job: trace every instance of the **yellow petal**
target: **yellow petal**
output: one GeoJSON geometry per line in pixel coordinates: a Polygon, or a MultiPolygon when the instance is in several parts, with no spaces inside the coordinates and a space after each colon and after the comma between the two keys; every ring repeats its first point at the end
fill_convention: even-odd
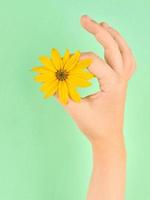
{"type": "Polygon", "coordinates": [[[44,74],[40,74],[38,75],[33,79],[37,82],[45,82],[49,80],[50,82],[50,80],[55,78],[55,74],[53,73],[48,73],[44,74]]]}
{"type": "Polygon", "coordinates": [[[75,88],[71,83],[67,81],[68,91],[69,89],[69,94],[70,98],[76,102],[80,102],[81,100],[79,93],[77,92],[75,88]]]}
{"type": "Polygon", "coordinates": [[[33,66],[32,71],[40,73],[44,73],[48,72],[48,68],[44,67],[34,67],[33,66]]]}
{"type": "Polygon", "coordinates": [[[65,81],[59,81],[58,90],[58,94],[60,102],[64,104],[67,104],[68,100],[68,89],[65,81]]]}
{"type": "Polygon", "coordinates": [[[63,59],[63,65],[65,65],[65,64],[68,60],[70,56],[70,53],[68,49],[67,48],[64,56],[63,59]]]}
{"type": "Polygon", "coordinates": [[[51,51],[52,61],[55,66],[55,67],[57,70],[62,68],[63,65],[61,57],[58,51],[56,50],[58,49],[53,48],[51,51]]]}
{"type": "Polygon", "coordinates": [[[80,56],[80,52],[78,51],[76,51],[68,60],[65,65],[64,68],[68,71],[72,70],[76,65],[78,63],[80,56]]]}
{"type": "Polygon", "coordinates": [[[50,58],[46,56],[40,56],[39,59],[41,63],[45,65],[45,67],[54,72],[56,71],[56,69],[52,62],[50,58]]]}
{"type": "Polygon", "coordinates": [[[40,91],[45,92],[51,87],[54,85],[52,84],[56,84],[53,82],[57,82],[57,79],[55,78],[50,80],[49,80],[42,84],[41,88],[40,86],[40,91]]]}
{"type": "Polygon", "coordinates": [[[72,76],[78,77],[84,79],[90,79],[94,77],[94,75],[89,72],[85,71],[77,70],[72,70],[74,71],[70,71],[70,75],[74,75],[72,76]]]}
{"type": "Polygon", "coordinates": [[[47,98],[55,94],[58,88],[58,80],[54,81],[53,81],[49,87],[47,87],[47,90],[46,88],[45,92],[44,98],[47,98]]]}
{"type": "Polygon", "coordinates": [[[80,60],[74,69],[75,70],[80,69],[84,69],[91,65],[92,61],[92,59],[83,59],[85,60],[80,60]]]}
{"type": "Polygon", "coordinates": [[[91,85],[91,82],[88,82],[87,79],[79,78],[81,77],[76,77],[72,75],[69,75],[69,78],[67,79],[72,85],[82,87],[87,87],[91,85]]]}

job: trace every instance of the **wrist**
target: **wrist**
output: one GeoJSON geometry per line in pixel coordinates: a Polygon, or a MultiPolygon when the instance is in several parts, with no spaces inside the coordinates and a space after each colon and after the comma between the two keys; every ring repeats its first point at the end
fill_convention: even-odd
{"type": "Polygon", "coordinates": [[[125,145],[124,136],[121,132],[120,134],[116,134],[115,136],[108,135],[111,137],[107,137],[96,140],[91,140],[92,150],[95,158],[106,157],[108,158],[113,156],[113,158],[117,158],[126,160],[126,149],[125,145]]]}

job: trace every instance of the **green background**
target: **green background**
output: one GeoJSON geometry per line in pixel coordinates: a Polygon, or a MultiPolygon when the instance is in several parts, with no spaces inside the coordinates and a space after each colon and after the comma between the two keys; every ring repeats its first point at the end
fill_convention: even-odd
{"type": "MultiPolygon", "coordinates": [[[[150,108],[149,104],[150,100],[150,51],[149,46],[150,24],[149,22],[150,14],[149,10],[150,6],[150,0],[135,1],[109,0],[102,1],[98,0],[30,0],[22,1],[18,0],[8,1],[0,0],[0,112],[0,200],[81,200],[85,199],[92,166],[92,157],[90,145],[84,136],[80,132],[71,118],[56,101],[54,98],[44,101],[42,93],[39,92],[39,85],[33,81],[34,73],[29,70],[34,66],[39,65],[38,58],[39,55],[49,55],[50,48],[55,47],[63,54],[67,47],[73,52],[77,49],[81,51],[93,51],[102,56],[103,50],[98,44],[92,36],[84,31],[80,25],[80,15],[87,14],[98,21],[105,21],[118,29],[126,39],[132,48],[137,60],[137,70],[129,85],[125,121],[125,135],[128,154],[127,177],[127,185],[126,200],[150,200],[150,175],[149,171],[150,167],[150,108]]],[[[80,94],[85,95],[91,93],[97,90],[97,83],[93,80],[93,88],[82,90],[80,94]]]]}

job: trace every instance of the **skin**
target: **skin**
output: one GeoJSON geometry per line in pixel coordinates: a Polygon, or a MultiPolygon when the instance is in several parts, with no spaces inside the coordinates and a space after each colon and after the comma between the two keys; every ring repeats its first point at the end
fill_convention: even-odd
{"type": "Polygon", "coordinates": [[[119,32],[105,23],[97,23],[88,16],[85,15],[81,17],[81,24],[83,28],[94,36],[99,44],[103,45],[104,51],[104,59],[101,58],[93,52],[83,52],[80,59],[91,58],[93,59],[92,65],[88,67],[89,71],[95,75],[101,88],[98,92],[89,96],[82,98],[81,102],[77,103],[70,100],[68,104],[63,106],[66,111],[70,114],[80,129],[85,135],[91,143],[93,154],[93,169],[87,195],[87,200],[123,200],[125,196],[126,156],[126,150],[124,142],[123,130],[124,114],[125,104],[127,91],[128,81],[133,75],[136,66],[134,57],[131,50],[119,32]]]}

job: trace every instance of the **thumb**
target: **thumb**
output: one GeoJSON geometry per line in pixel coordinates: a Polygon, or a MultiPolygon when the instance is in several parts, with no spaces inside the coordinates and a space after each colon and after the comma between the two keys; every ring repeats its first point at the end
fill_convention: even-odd
{"type": "Polygon", "coordinates": [[[95,75],[99,82],[99,85],[103,80],[107,80],[110,76],[111,77],[114,72],[113,71],[111,67],[102,59],[97,55],[95,53],[89,52],[83,52],[85,53],[81,53],[80,59],[82,59],[80,60],[90,58],[92,59],[92,63],[88,68],[88,69],[91,73],[95,75]]]}

